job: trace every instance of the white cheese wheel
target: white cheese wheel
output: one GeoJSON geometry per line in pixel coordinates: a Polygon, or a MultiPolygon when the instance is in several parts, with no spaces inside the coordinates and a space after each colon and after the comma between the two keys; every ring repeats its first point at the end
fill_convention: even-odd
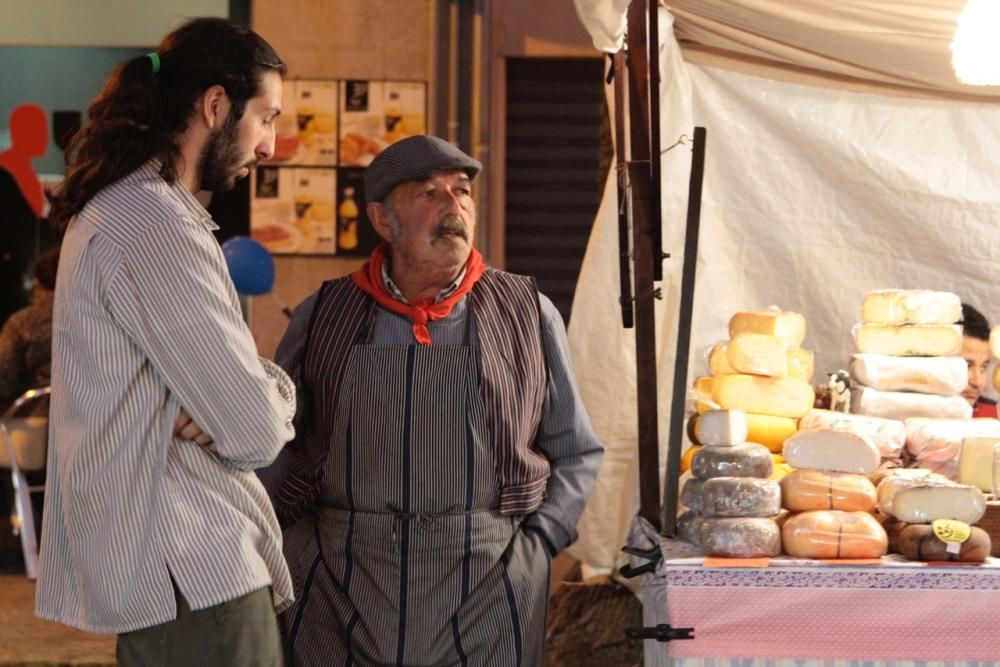
{"type": "Polygon", "coordinates": [[[773,310],[775,311],[748,311],[735,313],[731,318],[729,324],[729,333],[731,339],[744,332],[773,335],[783,339],[786,347],[800,347],[803,341],[806,331],[806,321],[802,314],[793,312],[773,310]]]}
{"type": "Polygon", "coordinates": [[[959,354],[962,343],[962,327],[958,325],[891,325],[859,324],[854,327],[853,334],[858,352],[865,353],[898,356],[946,356],[959,354]]]}
{"type": "Polygon", "coordinates": [[[696,441],[703,445],[731,445],[742,444],[747,441],[748,429],[746,413],[742,409],[723,410],[709,410],[698,417],[695,424],[694,433],[696,441]]]}
{"type": "Polygon", "coordinates": [[[778,336],[749,332],[745,332],[737,335],[728,343],[727,354],[730,365],[738,373],[742,373],[775,377],[781,377],[787,375],[788,369],[788,361],[786,347],[784,340],[778,336]]]}
{"type": "Polygon", "coordinates": [[[765,447],[755,444],[740,444],[742,445],[702,447],[693,457],[691,472],[694,477],[704,480],[716,477],[744,477],[769,478],[773,471],[773,460],[770,452],[765,447]]]}
{"type": "Polygon", "coordinates": [[[1000,473],[1000,435],[995,436],[978,436],[967,437],[962,440],[958,463],[958,483],[973,485],[984,493],[994,494],[994,484],[1000,486],[1000,478],[994,478],[995,474],[1000,473]]]}
{"type": "Polygon", "coordinates": [[[825,429],[805,431],[801,430],[784,442],[783,455],[787,464],[796,469],[801,468],[860,474],[868,474],[875,470],[881,462],[881,455],[877,446],[866,436],[854,432],[825,429]]]}
{"type": "Polygon", "coordinates": [[[781,531],[775,521],[769,518],[705,518],[701,525],[701,546],[705,553],[713,556],[743,558],[772,557],[781,553],[781,531]]]}
{"type": "Polygon", "coordinates": [[[782,506],[791,511],[833,510],[873,512],[877,502],[876,487],[865,475],[829,472],[817,470],[798,469],[781,479],[782,506]]]}
{"type": "Polygon", "coordinates": [[[908,290],[888,289],[869,292],[865,295],[862,306],[862,321],[867,323],[884,324],[952,324],[962,319],[961,299],[955,294],[948,292],[925,290],[908,290]]]}
{"type": "Polygon", "coordinates": [[[819,510],[806,512],[790,516],[782,525],[782,540],[785,552],[794,557],[822,559],[864,559],[879,558],[885,554],[888,546],[888,537],[885,530],[871,514],[864,512],[849,512],[834,510],[819,510]]]}
{"type": "Polygon", "coordinates": [[[889,419],[904,420],[917,417],[941,419],[970,419],[972,415],[972,406],[961,395],[944,396],[911,392],[895,392],[881,391],[867,387],[857,386],[852,389],[852,412],[869,416],[889,419]]]}
{"type": "Polygon", "coordinates": [[[906,427],[904,421],[819,409],[812,409],[799,422],[799,429],[804,430],[826,429],[852,432],[869,438],[878,448],[882,457],[891,460],[898,459],[906,443],[906,427]]]}
{"type": "Polygon", "coordinates": [[[961,393],[968,383],[968,373],[967,362],[960,356],[928,357],[904,357],[873,354],[855,354],[851,363],[851,376],[861,384],[881,391],[912,391],[930,394],[952,395],[961,393]]]}
{"type": "Polygon", "coordinates": [[[685,507],[695,512],[699,513],[703,513],[703,497],[702,488],[704,480],[691,477],[684,482],[681,493],[681,504],[685,507]]]}
{"type": "Polygon", "coordinates": [[[770,479],[761,479],[745,477],[718,477],[705,480],[701,488],[702,513],[707,517],[769,517],[778,514],[781,509],[781,488],[778,482],[770,479]]]}
{"type": "Polygon", "coordinates": [[[742,374],[717,377],[714,381],[712,399],[722,407],[730,409],[740,408],[749,413],[763,414],[795,418],[801,417],[813,407],[815,396],[812,386],[804,381],[789,377],[774,378],[742,374]]]}
{"type": "Polygon", "coordinates": [[[938,519],[951,519],[973,524],[980,520],[985,512],[986,504],[984,495],[975,487],[929,477],[915,479],[896,475],[885,477],[877,486],[879,511],[907,523],[930,523],[938,519]]]}

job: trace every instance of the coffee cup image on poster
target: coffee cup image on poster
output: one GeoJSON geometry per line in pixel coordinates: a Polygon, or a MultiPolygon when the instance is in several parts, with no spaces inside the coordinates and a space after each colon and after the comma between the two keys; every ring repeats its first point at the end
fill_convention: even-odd
{"type": "Polygon", "coordinates": [[[365,167],[386,147],[405,137],[426,133],[426,85],[420,82],[403,82],[356,80],[341,81],[340,96],[340,144],[339,165],[365,167]]]}
{"type": "Polygon", "coordinates": [[[254,171],[251,187],[251,237],[263,244],[272,254],[334,254],[336,250],[336,208],[337,174],[335,169],[261,166],[254,171]]]}
{"type": "Polygon", "coordinates": [[[275,120],[275,152],[269,163],[296,166],[336,166],[338,157],[338,103],[339,87],[337,81],[301,80],[285,81],[283,89],[282,112],[275,120]]]}

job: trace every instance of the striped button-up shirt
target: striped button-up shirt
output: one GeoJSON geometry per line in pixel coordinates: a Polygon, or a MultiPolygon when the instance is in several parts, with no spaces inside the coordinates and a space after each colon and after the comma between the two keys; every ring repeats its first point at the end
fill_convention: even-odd
{"type": "Polygon", "coordinates": [[[282,556],[280,530],[271,505],[253,470],[270,463],[293,434],[294,387],[279,367],[258,359],[208,213],[182,184],[167,185],[152,162],[94,196],[69,227],[63,244],[54,306],[52,380],[47,488],[36,605],[39,616],[90,631],[120,633],[172,620],[176,614],[172,578],[192,609],[205,608],[272,585],[276,608],[286,607],[292,596],[287,567],[282,556]],[[174,421],[182,407],[215,442],[209,449],[172,436],[174,421]]]}

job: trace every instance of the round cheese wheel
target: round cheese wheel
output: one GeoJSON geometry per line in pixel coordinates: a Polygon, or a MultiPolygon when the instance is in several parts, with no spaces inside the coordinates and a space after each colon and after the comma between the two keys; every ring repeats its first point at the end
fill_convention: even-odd
{"type": "Polygon", "coordinates": [[[700,491],[700,500],[702,504],[702,513],[707,517],[767,517],[779,514],[781,507],[781,487],[775,480],[744,477],[718,477],[703,481],[700,491]]]}
{"type": "Polygon", "coordinates": [[[677,529],[679,538],[692,544],[699,547],[701,546],[700,530],[703,520],[703,516],[693,511],[689,510],[679,515],[677,521],[677,529]]]}
{"type": "Polygon", "coordinates": [[[778,555],[781,550],[781,531],[773,520],[766,518],[705,518],[701,525],[701,546],[706,554],[714,556],[743,558],[770,557],[778,555]]]}
{"type": "Polygon", "coordinates": [[[746,477],[769,478],[773,471],[773,462],[768,449],[760,445],[748,443],[742,445],[702,447],[693,457],[691,470],[695,478],[704,479],[719,477],[746,477]]]}
{"type": "Polygon", "coordinates": [[[703,496],[702,487],[705,481],[695,478],[688,478],[684,484],[681,494],[681,504],[688,509],[698,513],[703,513],[703,496]]]}
{"type": "Polygon", "coordinates": [[[879,558],[886,553],[888,538],[885,530],[872,515],[865,512],[849,512],[834,510],[807,511],[790,517],[782,527],[782,540],[786,553],[795,557],[825,559],[860,559],[879,558]]]}
{"type": "Polygon", "coordinates": [[[693,445],[686,450],[681,459],[680,464],[680,471],[682,474],[690,470],[693,457],[702,446],[700,445],[693,445]]]}
{"type": "Polygon", "coordinates": [[[897,521],[889,530],[889,550],[900,554],[909,560],[927,561],[983,562],[990,553],[992,544],[989,534],[979,527],[971,526],[971,533],[968,539],[960,545],[958,554],[948,551],[948,545],[936,536],[930,524],[909,524],[897,521]]]}
{"type": "Polygon", "coordinates": [[[826,510],[833,509],[837,510],[873,512],[877,502],[876,487],[865,475],[845,473],[834,473],[818,470],[798,469],[781,479],[782,501],[784,507],[792,511],[826,510]]]}

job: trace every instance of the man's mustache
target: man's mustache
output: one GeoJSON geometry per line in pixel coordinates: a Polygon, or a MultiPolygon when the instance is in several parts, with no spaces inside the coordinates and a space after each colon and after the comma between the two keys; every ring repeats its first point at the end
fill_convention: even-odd
{"type": "Polygon", "coordinates": [[[468,231],[466,226],[458,216],[450,215],[443,218],[434,229],[433,234],[433,240],[436,240],[446,235],[451,234],[460,235],[464,240],[468,241],[468,231]]]}

